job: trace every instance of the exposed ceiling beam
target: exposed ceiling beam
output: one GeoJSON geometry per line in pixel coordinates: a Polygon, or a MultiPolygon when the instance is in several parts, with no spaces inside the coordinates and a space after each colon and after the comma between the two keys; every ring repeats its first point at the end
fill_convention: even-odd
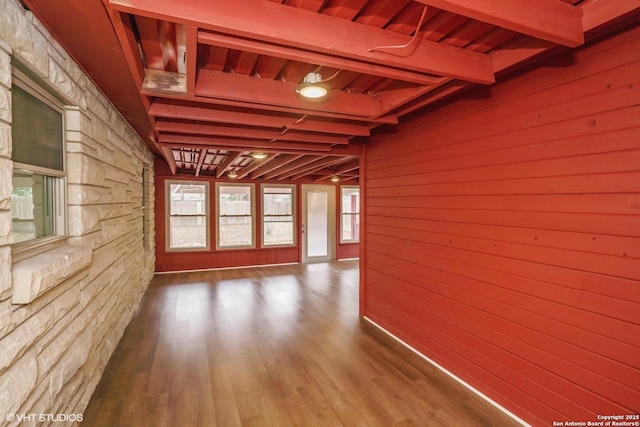
{"type": "Polygon", "coordinates": [[[250,150],[258,149],[263,151],[284,150],[304,150],[310,152],[318,152],[316,153],[328,152],[332,150],[331,146],[323,144],[285,142],[276,142],[272,143],[261,141],[251,141],[227,138],[219,138],[177,134],[161,134],[159,137],[159,142],[165,144],[189,144],[209,146],[212,149],[222,149],[218,147],[233,147],[237,150],[239,148],[250,150]]]}
{"type": "Polygon", "coordinates": [[[263,55],[310,63],[316,65],[359,73],[368,74],[425,85],[439,84],[439,77],[409,70],[390,67],[379,64],[373,64],[342,57],[307,51],[302,52],[288,46],[276,45],[214,33],[200,31],[197,38],[200,43],[207,44],[256,53],[263,55]]]}
{"type": "Polygon", "coordinates": [[[489,57],[483,54],[445,45],[428,40],[420,40],[402,55],[396,50],[389,52],[379,47],[404,44],[411,40],[410,36],[321,14],[306,11],[269,1],[236,0],[229,2],[202,0],[192,0],[188,8],[173,0],[108,0],[111,7],[124,12],[165,20],[241,37],[263,40],[268,42],[352,59],[369,63],[404,69],[408,69],[423,73],[452,77],[483,84],[490,84],[496,82],[489,57]]]}
{"type": "Polygon", "coordinates": [[[323,175],[317,179],[318,181],[322,180],[327,179],[335,175],[340,175],[345,174],[351,171],[359,169],[359,160],[357,159],[341,166],[336,170],[329,173],[323,175]]]}
{"type": "Polygon", "coordinates": [[[200,149],[200,153],[196,167],[195,176],[198,177],[200,173],[202,167],[208,150],[205,148],[200,149]]]}
{"type": "MultiPolygon", "coordinates": [[[[583,12],[584,31],[588,31],[622,16],[640,9],[640,0],[588,0],[579,5],[583,12]]],[[[522,62],[533,59],[537,55],[541,54],[555,47],[554,43],[536,40],[516,40],[508,42],[499,49],[491,53],[496,73],[506,70],[522,62]]],[[[471,85],[465,82],[449,80],[447,84],[442,86],[427,97],[416,103],[402,107],[398,114],[403,115],[456,93],[471,85]]]]}
{"type": "MultiPolygon", "coordinates": [[[[289,163],[285,166],[280,167],[277,169],[271,171],[262,177],[265,179],[272,179],[290,171],[309,164],[315,161],[319,157],[311,156],[305,156],[301,158],[289,163]]],[[[324,156],[320,158],[325,158],[324,156]]]]}
{"type": "Polygon", "coordinates": [[[329,122],[307,118],[290,118],[272,115],[216,110],[211,108],[195,107],[165,100],[158,99],[152,103],[149,109],[149,114],[156,117],[174,118],[186,120],[192,120],[262,127],[298,130],[302,131],[328,133],[346,135],[368,136],[370,132],[367,126],[355,124],[329,122]]]}
{"type": "Polygon", "coordinates": [[[234,152],[230,152],[224,161],[218,167],[216,171],[216,178],[220,178],[231,164],[238,158],[242,155],[242,151],[238,151],[234,152]]]}
{"type": "Polygon", "coordinates": [[[279,155],[275,160],[270,162],[249,175],[250,179],[255,179],[260,177],[267,173],[282,167],[303,157],[303,155],[289,155],[285,154],[283,155],[279,155]]]}
{"type": "Polygon", "coordinates": [[[265,166],[272,161],[278,157],[278,153],[269,153],[266,158],[262,159],[254,159],[253,162],[244,168],[239,172],[238,178],[241,179],[245,177],[250,173],[260,168],[265,166]]]}
{"type": "Polygon", "coordinates": [[[194,134],[225,137],[231,137],[253,139],[262,139],[268,141],[284,141],[309,142],[327,144],[349,144],[349,139],[343,136],[323,135],[312,133],[306,133],[293,131],[285,132],[278,130],[268,130],[252,128],[223,126],[219,125],[197,123],[191,122],[172,122],[161,120],[157,120],[155,129],[159,132],[163,132],[187,134],[194,134]]]}
{"type": "Polygon", "coordinates": [[[375,98],[369,95],[361,94],[351,94],[343,91],[335,90],[331,91],[322,102],[311,102],[302,100],[296,92],[297,83],[285,82],[235,74],[211,71],[203,69],[199,72],[196,87],[196,96],[234,100],[252,104],[276,105],[293,108],[302,112],[306,111],[310,113],[319,112],[330,112],[362,119],[381,115],[381,110],[375,98]]]}
{"type": "Polygon", "coordinates": [[[584,32],[582,24],[582,9],[559,0],[415,0],[421,3],[504,28],[540,39],[571,47],[575,47],[584,43],[584,32]]]}
{"type": "MultiPolygon", "coordinates": [[[[244,109],[257,109],[263,111],[278,112],[288,114],[300,114],[299,108],[278,105],[258,104],[232,100],[199,96],[195,96],[192,100],[204,105],[230,107],[236,107],[244,109]]],[[[189,94],[179,93],[169,93],[165,91],[159,91],[147,88],[143,86],[140,93],[146,97],[163,98],[177,100],[185,100],[185,95],[188,99],[189,94]]],[[[365,119],[348,115],[323,111],[313,111],[313,116],[322,118],[361,122],[365,119]]],[[[377,124],[398,124],[398,117],[394,115],[385,115],[378,117],[370,117],[366,118],[366,122],[377,124]]]]}
{"type": "Polygon", "coordinates": [[[315,172],[324,168],[343,161],[343,159],[339,158],[335,159],[321,159],[297,170],[291,172],[294,173],[289,173],[279,176],[277,180],[283,180],[288,178],[293,180],[297,180],[314,173],[315,172]]]}
{"type": "Polygon", "coordinates": [[[194,143],[188,142],[162,142],[158,144],[161,148],[172,149],[198,149],[207,148],[211,150],[230,151],[237,151],[240,149],[246,151],[259,151],[272,154],[277,153],[283,154],[325,156],[341,157],[348,156],[358,156],[362,154],[362,149],[360,145],[335,146],[326,151],[313,151],[305,149],[300,149],[288,147],[268,148],[259,148],[239,147],[236,145],[225,145],[223,141],[216,144],[204,143],[198,141],[194,143]]]}

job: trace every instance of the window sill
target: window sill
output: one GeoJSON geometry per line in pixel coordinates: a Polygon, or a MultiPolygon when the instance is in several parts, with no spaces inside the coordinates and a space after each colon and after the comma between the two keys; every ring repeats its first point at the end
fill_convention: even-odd
{"type": "Polygon", "coordinates": [[[12,304],[28,304],[49,290],[60,284],[65,280],[84,268],[90,265],[92,258],[92,249],[87,246],[65,244],[13,264],[13,285],[12,304]]]}

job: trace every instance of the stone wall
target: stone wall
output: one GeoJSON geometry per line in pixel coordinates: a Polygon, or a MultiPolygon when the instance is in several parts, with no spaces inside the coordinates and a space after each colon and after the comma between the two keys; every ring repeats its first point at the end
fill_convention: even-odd
{"type": "Polygon", "coordinates": [[[0,106],[0,425],[44,425],[33,414],[82,414],[120,337],[139,304],[154,271],[154,239],[152,154],[115,109],[38,21],[14,0],[0,0],[0,106]],[[69,103],[66,109],[66,148],[68,236],[66,244],[25,260],[12,261],[11,244],[11,64],[13,60],[25,65],[69,103]],[[28,422],[20,422],[20,417],[25,415],[28,422]],[[149,187],[143,192],[143,181],[149,187]]]}

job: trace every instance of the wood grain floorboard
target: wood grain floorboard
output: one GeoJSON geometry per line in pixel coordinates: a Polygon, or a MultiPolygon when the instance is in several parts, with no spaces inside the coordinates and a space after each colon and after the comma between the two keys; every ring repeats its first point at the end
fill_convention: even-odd
{"type": "Polygon", "coordinates": [[[309,265],[294,265],[156,275],[149,287],[140,309],[127,328],[84,414],[84,426],[241,426],[514,426],[518,424],[435,368],[358,318],[358,261],[344,261],[309,265]]]}

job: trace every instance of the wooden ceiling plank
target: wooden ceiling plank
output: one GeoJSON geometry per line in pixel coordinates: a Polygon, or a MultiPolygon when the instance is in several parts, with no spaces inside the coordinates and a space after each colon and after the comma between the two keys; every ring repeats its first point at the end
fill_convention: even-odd
{"type": "Polygon", "coordinates": [[[367,95],[351,94],[341,91],[331,91],[322,102],[311,102],[301,99],[295,91],[298,84],[266,79],[262,79],[230,73],[221,73],[204,70],[200,70],[196,90],[196,96],[234,100],[254,104],[278,105],[295,108],[299,111],[307,111],[311,113],[319,111],[330,112],[364,119],[380,115],[375,98],[367,95]]]}
{"type": "Polygon", "coordinates": [[[280,155],[277,153],[270,153],[263,159],[254,159],[252,163],[241,170],[238,175],[238,179],[242,179],[248,175],[252,172],[257,170],[260,168],[266,166],[270,162],[277,158],[280,155]]]}
{"type": "Polygon", "coordinates": [[[322,13],[327,15],[332,16],[350,21],[354,19],[367,2],[367,0],[329,0],[327,5],[323,9],[322,13]]]}
{"type": "MultiPolygon", "coordinates": [[[[402,11],[395,16],[385,28],[385,29],[409,35],[414,33],[419,22],[425,6],[415,2],[412,2],[405,7],[402,11]]],[[[440,11],[436,8],[428,8],[427,12],[424,19],[424,22],[428,22],[432,18],[440,11]]]]}
{"type": "Polygon", "coordinates": [[[290,149],[293,150],[304,150],[312,152],[327,152],[331,151],[332,147],[321,144],[279,142],[271,143],[260,141],[251,141],[226,138],[216,138],[200,136],[167,134],[161,134],[158,142],[167,144],[176,143],[211,146],[219,149],[220,146],[228,147],[241,148],[248,150],[259,150],[263,151],[284,150],[290,149]]]}
{"type": "Polygon", "coordinates": [[[260,177],[272,171],[280,168],[286,165],[303,157],[303,154],[291,155],[293,154],[284,154],[278,156],[274,161],[270,162],[249,175],[250,179],[255,179],[260,177]]]}
{"type": "Polygon", "coordinates": [[[233,151],[228,154],[226,158],[218,167],[216,171],[216,178],[220,178],[224,173],[233,163],[235,161],[242,155],[242,151],[233,151]]]}
{"type": "Polygon", "coordinates": [[[356,22],[380,28],[385,27],[389,22],[409,4],[411,3],[410,0],[378,0],[376,1],[369,1],[360,12],[356,18],[356,22]]]}
{"type": "Polygon", "coordinates": [[[391,67],[380,64],[375,64],[314,52],[302,52],[298,49],[286,46],[276,45],[220,34],[200,31],[198,35],[199,43],[215,46],[222,46],[232,49],[240,49],[271,57],[307,62],[315,65],[356,72],[403,80],[421,84],[434,84],[439,77],[410,70],[391,67]]]}
{"type": "Polygon", "coordinates": [[[231,57],[231,65],[233,73],[241,75],[251,75],[258,59],[258,54],[250,52],[237,52],[237,54],[231,57]]]}
{"type": "Polygon", "coordinates": [[[195,176],[198,177],[200,173],[202,167],[208,150],[206,148],[202,148],[201,150],[200,148],[200,153],[196,167],[195,176]]]}
{"type": "Polygon", "coordinates": [[[158,143],[158,147],[201,149],[203,146],[211,150],[236,151],[240,149],[244,151],[260,151],[269,154],[317,155],[330,156],[334,157],[357,156],[362,155],[362,147],[358,145],[350,145],[330,148],[330,151],[314,151],[303,148],[299,148],[288,146],[282,146],[262,148],[252,147],[240,147],[232,145],[225,145],[225,141],[218,141],[206,142],[198,141],[194,143],[190,142],[166,142],[158,143]]]}
{"type": "Polygon", "coordinates": [[[109,0],[109,7],[126,12],[171,21],[227,34],[261,40],[271,43],[295,47],[301,49],[402,69],[410,69],[423,73],[447,76],[478,83],[489,84],[496,82],[489,57],[483,54],[424,40],[412,46],[411,55],[399,56],[397,51],[387,52],[376,47],[404,44],[410,40],[409,36],[320,14],[316,14],[271,2],[257,2],[250,0],[236,0],[232,2],[211,2],[207,0],[190,0],[190,8],[172,0],[109,0]]]}
{"type": "Polygon", "coordinates": [[[309,119],[298,121],[294,118],[278,117],[278,116],[226,111],[170,103],[163,100],[155,100],[149,108],[149,115],[156,117],[175,118],[179,119],[253,126],[283,129],[288,128],[294,130],[330,134],[364,136],[369,136],[370,132],[368,126],[347,123],[327,122],[309,119]]]}
{"type": "Polygon", "coordinates": [[[484,22],[544,40],[570,47],[575,47],[584,43],[584,34],[582,22],[582,10],[567,3],[555,0],[459,0],[415,0],[420,3],[484,22]]]}
{"type": "Polygon", "coordinates": [[[305,156],[301,158],[289,163],[288,164],[271,171],[263,176],[264,179],[271,179],[275,178],[292,170],[295,170],[299,168],[309,164],[315,161],[320,158],[325,158],[325,156],[318,157],[316,156],[305,156]]]}
{"type": "Polygon", "coordinates": [[[290,0],[288,5],[295,7],[316,12],[318,12],[322,7],[324,3],[324,0],[290,0]]]}
{"type": "Polygon", "coordinates": [[[286,174],[289,176],[281,176],[277,179],[279,180],[289,179],[294,180],[298,180],[312,174],[317,171],[334,164],[344,160],[339,158],[330,159],[316,162],[316,163],[303,168],[298,172],[292,175],[286,174]]]}
{"type": "Polygon", "coordinates": [[[326,165],[341,161],[341,158],[330,157],[315,157],[307,156],[304,161],[290,167],[285,170],[279,169],[268,175],[270,179],[277,178],[278,180],[282,180],[287,178],[316,168],[320,163],[322,168],[326,165]]]}
{"type": "Polygon", "coordinates": [[[212,136],[258,139],[282,141],[308,142],[328,144],[348,144],[349,140],[347,137],[312,134],[292,131],[283,133],[280,131],[249,128],[244,128],[204,124],[189,122],[190,123],[159,120],[156,123],[156,131],[161,132],[165,132],[187,134],[198,134],[212,136]]]}
{"type": "Polygon", "coordinates": [[[260,78],[271,79],[275,79],[279,74],[287,61],[287,59],[270,56],[262,56],[261,60],[257,67],[257,74],[260,78]]]}

